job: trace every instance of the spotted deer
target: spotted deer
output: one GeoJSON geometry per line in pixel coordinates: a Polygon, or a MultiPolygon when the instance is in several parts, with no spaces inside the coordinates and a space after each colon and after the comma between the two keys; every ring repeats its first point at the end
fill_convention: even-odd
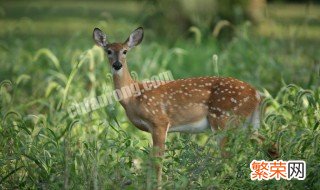
{"type": "MultiPolygon", "coordinates": [[[[155,151],[155,156],[161,157],[164,153],[167,133],[172,132],[187,132],[191,133],[198,132],[202,132],[208,129],[214,131],[225,129],[230,118],[235,122],[240,121],[233,118],[244,118],[248,121],[247,125],[251,125],[255,128],[259,128],[259,104],[261,100],[260,96],[257,90],[250,85],[246,83],[236,79],[228,77],[200,77],[198,78],[190,78],[171,81],[159,86],[155,86],[150,90],[141,91],[141,95],[121,100],[120,102],[124,109],[128,118],[135,126],[141,130],[151,133],[153,141],[153,145],[157,151],[155,151]]],[[[104,49],[107,55],[112,70],[114,85],[116,89],[120,89],[133,83],[138,83],[131,78],[128,67],[126,57],[127,53],[134,47],[141,43],[143,36],[143,28],[139,27],[131,33],[125,42],[121,43],[109,43],[106,34],[96,27],[93,32],[93,38],[96,44],[104,49]]],[[[162,171],[161,164],[156,166],[157,170],[157,179],[160,184],[162,171]]],[[[222,149],[226,139],[222,139],[220,142],[222,149]]],[[[143,84],[138,82],[140,89],[143,89],[143,84]]]]}

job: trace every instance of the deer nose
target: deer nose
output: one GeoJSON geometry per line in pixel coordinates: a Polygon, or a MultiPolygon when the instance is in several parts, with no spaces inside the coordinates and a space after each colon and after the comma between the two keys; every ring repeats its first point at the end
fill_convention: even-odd
{"type": "Polygon", "coordinates": [[[119,70],[123,67],[122,66],[121,62],[117,61],[113,63],[112,66],[115,70],[119,70]]]}

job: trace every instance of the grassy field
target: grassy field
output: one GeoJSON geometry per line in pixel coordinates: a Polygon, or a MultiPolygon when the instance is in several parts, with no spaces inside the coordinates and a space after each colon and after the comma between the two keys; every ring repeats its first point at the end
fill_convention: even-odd
{"type": "MultiPolygon", "coordinates": [[[[67,109],[73,102],[80,102],[89,97],[94,97],[111,91],[113,85],[108,78],[109,68],[101,49],[95,46],[92,39],[92,31],[94,27],[100,27],[110,35],[111,41],[125,40],[131,31],[141,25],[145,12],[150,11],[147,4],[134,2],[100,1],[93,3],[82,1],[63,1],[47,2],[12,1],[0,3],[0,189],[152,189],[155,185],[155,181],[150,172],[152,168],[149,153],[151,149],[150,135],[140,131],[130,124],[120,104],[114,104],[85,115],[73,119],[68,116],[67,109]]],[[[265,95],[263,120],[260,132],[269,139],[278,143],[282,160],[305,160],[307,164],[307,176],[304,181],[292,180],[251,181],[249,164],[253,160],[271,160],[266,152],[268,142],[264,145],[259,145],[248,136],[247,130],[240,129],[223,132],[193,135],[181,134],[169,134],[164,162],[164,189],[320,189],[320,23],[320,6],[312,5],[268,5],[266,18],[258,26],[247,22],[233,27],[234,35],[230,40],[218,40],[213,35],[201,36],[197,33],[187,31],[175,41],[168,41],[155,31],[145,27],[145,38],[141,45],[128,54],[129,68],[138,73],[140,80],[167,70],[171,71],[175,79],[210,75],[231,76],[245,81],[255,86],[265,95]],[[232,138],[227,147],[233,157],[227,159],[221,158],[215,138],[222,133],[232,138]],[[218,61],[213,61],[213,55],[217,55],[218,61]]]]}

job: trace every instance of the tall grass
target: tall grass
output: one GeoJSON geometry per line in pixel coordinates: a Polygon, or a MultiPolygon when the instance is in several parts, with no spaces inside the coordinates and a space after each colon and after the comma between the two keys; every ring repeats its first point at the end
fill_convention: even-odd
{"type": "MultiPolygon", "coordinates": [[[[13,32],[1,34],[0,72],[0,188],[7,189],[149,189],[155,188],[155,179],[152,173],[150,154],[151,143],[149,135],[136,129],[128,120],[119,104],[113,104],[90,113],[72,119],[68,116],[67,107],[76,101],[109,92],[112,88],[112,82],[109,77],[109,67],[102,50],[94,46],[91,37],[91,25],[106,28],[112,39],[123,38],[137,25],[133,22],[114,18],[106,21],[95,21],[87,26],[89,31],[71,32],[70,28],[64,29],[58,28],[57,36],[51,38],[35,30],[35,36],[25,37],[25,34],[15,33],[15,23],[7,28],[13,32]],[[111,30],[108,26],[114,26],[115,30],[111,30]]],[[[306,50],[304,46],[286,47],[287,41],[260,36],[255,34],[250,23],[235,27],[235,37],[229,43],[223,43],[212,36],[204,37],[196,27],[191,29],[195,35],[192,39],[178,39],[169,45],[152,31],[147,29],[145,41],[128,55],[130,69],[137,72],[140,80],[165,70],[171,70],[175,78],[210,75],[232,76],[246,81],[257,87],[264,95],[262,122],[260,132],[270,141],[260,145],[248,135],[248,129],[237,129],[221,132],[195,135],[175,134],[168,134],[167,150],[164,160],[164,189],[319,189],[320,185],[320,104],[319,74],[314,71],[314,63],[320,58],[316,50],[303,54],[306,50]],[[270,142],[277,142],[283,160],[305,160],[307,164],[307,176],[305,181],[251,181],[249,164],[254,159],[270,159],[266,151],[270,142]],[[215,139],[222,134],[229,136],[231,140],[227,147],[232,156],[228,159],[221,158],[219,149],[215,139]]],[[[19,27],[30,26],[44,26],[40,23],[31,21],[19,27]]],[[[75,28],[82,29],[82,22],[74,22],[75,28]]],[[[44,20],[48,25],[50,20],[44,20]]]]}

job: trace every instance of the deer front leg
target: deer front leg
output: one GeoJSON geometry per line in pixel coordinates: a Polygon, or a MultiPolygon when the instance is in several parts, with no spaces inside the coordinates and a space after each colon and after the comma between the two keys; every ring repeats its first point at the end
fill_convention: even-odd
{"type": "Polygon", "coordinates": [[[157,175],[157,189],[161,189],[162,173],[162,158],[164,154],[165,148],[165,143],[167,134],[167,130],[169,126],[170,125],[167,125],[163,126],[156,126],[152,132],[153,146],[153,156],[156,158],[160,158],[160,162],[157,162],[155,163],[155,167],[157,175]]]}

